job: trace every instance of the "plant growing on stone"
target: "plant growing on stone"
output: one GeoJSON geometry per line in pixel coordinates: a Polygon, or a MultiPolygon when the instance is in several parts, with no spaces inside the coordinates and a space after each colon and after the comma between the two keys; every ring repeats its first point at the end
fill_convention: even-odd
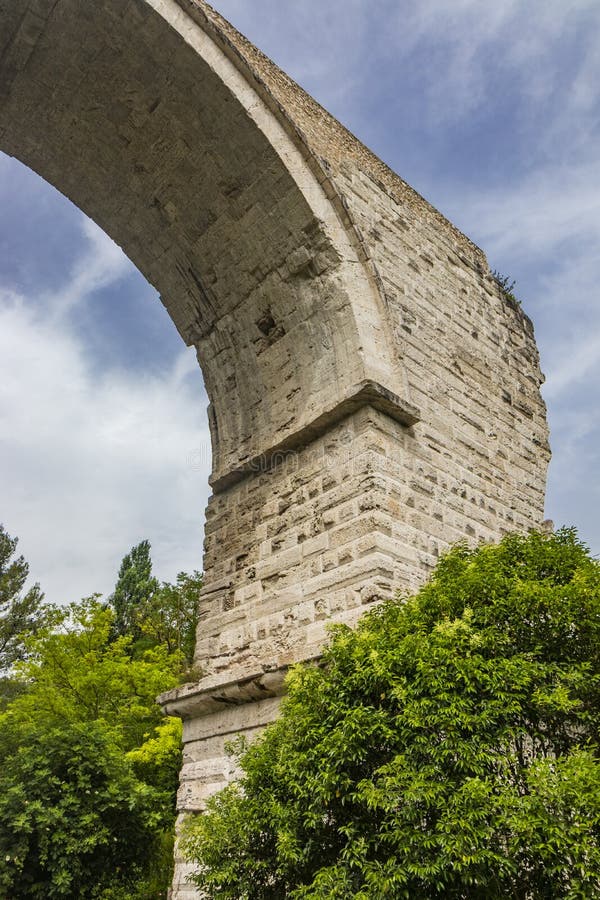
{"type": "Polygon", "coordinates": [[[492,270],[492,276],[496,282],[505,298],[509,300],[515,304],[520,306],[521,304],[514,292],[516,285],[516,281],[507,276],[503,275],[496,270],[492,270]]]}
{"type": "Polygon", "coordinates": [[[252,900],[383,900],[389,898],[479,900],[600,897],[600,567],[570,529],[551,535],[507,536],[498,546],[456,547],[442,560],[431,580],[414,598],[393,600],[365,617],[355,631],[336,626],[321,666],[299,666],[290,673],[282,715],[251,747],[236,746],[242,777],[211,800],[206,814],[191,821],[184,846],[197,867],[193,880],[206,897],[252,900]]]}

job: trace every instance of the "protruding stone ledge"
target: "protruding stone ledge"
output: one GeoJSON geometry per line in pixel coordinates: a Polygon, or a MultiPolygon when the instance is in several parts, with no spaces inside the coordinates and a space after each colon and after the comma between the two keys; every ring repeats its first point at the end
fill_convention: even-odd
{"type": "Polygon", "coordinates": [[[287,436],[277,445],[250,459],[226,473],[213,475],[210,480],[211,487],[215,493],[222,492],[251,474],[267,471],[284,458],[286,454],[296,451],[306,446],[328,431],[331,427],[363,407],[370,406],[384,413],[404,426],[410,427],[421,421],[421,414],[418,408],[375,381],[365,380],[354,386],[335,404],[321,414],[309,424],[302,426],[295,432],[287,436]]]}
{"type": "Polygon", "coordinates": [[[195,684],[186,684],[160,695],[157,701],[166,715],[175,716],[185,719],[207,716],[230,707],[281,696],[284,692],[284,683],[288,668],[284,667],[276,670],[255,672],[234,680],[216,676],[206,678],[195,684]]]}

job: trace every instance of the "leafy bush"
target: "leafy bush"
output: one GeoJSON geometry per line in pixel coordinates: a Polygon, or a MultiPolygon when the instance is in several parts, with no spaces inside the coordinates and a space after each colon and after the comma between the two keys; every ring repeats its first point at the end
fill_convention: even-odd
{"type": "Polygon", "coordinates": [[[194,881],[207,897],[243,900],[379,900],[384,898],[498,900],[502,898],[592,898],[600,895],[600,567],[569,529],[552,535],[507,536],[498,546],[456,547],[442,560],[431,581],[414,598],[393,600],[365,617],[355,631],[337,626],[321,666],[298,666],[290,675],[282,716],[250,748],[237,744],[242,777],[211,800],[206,814],[189,823],[185,852],[197,865],[194,881]]]}
{"type": "Polygon", "coordinates": [[[124,878],[132,885],[142,878],[149,851],[158,846],[155,831],[160,811],[153,791],[134,776],[119,747],[113,730],[99,722],[67,723],[39,731],[33,722],[23,722],[10,715],[3,718],[1,739],[3,764],[0,775],[0,896],[16,898],[97,897],[103,888],[124,878]]]}

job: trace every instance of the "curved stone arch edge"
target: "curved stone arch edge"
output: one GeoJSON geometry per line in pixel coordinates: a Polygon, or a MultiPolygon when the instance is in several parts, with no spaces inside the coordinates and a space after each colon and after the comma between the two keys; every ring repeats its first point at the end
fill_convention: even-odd
{"type": "MultiPolygon", "coordinates": [[[[306,137],[239,49],[209,17],[195,0],[144,0],[157,11],[208,64],[233,94],[260,131],[266,136],[338,251],[344,263],[353,267],[353,279],[363,295],[368,293],[379,320],[378,325],[385,338],[387,360],[391,381],[384,387],[402,396],[404,402],[409,402],[409,381],[405,370],[394,349],[395,343],[388,315],[388,304],[378,270],[353,219],[345,199],[329,175],[327,162],[314,153],[306,137]]],[[[366,360],[366,375],[370,374],[366,360]]]]}

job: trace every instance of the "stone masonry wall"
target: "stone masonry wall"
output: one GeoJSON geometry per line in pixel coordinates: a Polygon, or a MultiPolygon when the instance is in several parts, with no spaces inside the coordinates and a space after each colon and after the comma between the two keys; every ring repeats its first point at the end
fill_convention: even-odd
{"type": "MultiPolygon", "coordinates": [[[[225,749],[226,742],[241,733],[251,740],[277,715],[284,671],[293,662],[316,658],[326,638],[329,622],[353,624],[368,607],[400,589],[411,592],[425,579],[448,544],[460,539],[493,541],[506,529],[524,530],[541,522],[542,509],[531,505],[531,472],[524,473],[523,490],[512,481],[502,460],[512,439],[510,429],[485,441],[474,423],[405,428],[380,411],[365,407],[331,429],[329,433],[266,472],[258,473],[211,499],[207,515],[205,577],[196,659],[206,674],[201,684],[198,705],[196,685],[180,689],[171,701],[184,720],[184,762],[179,799],[180,815],[202,811],[205,799],[235,775],[233,764],[225,749]]],[[[174,886],[174,899],[187,900],[197,896],[185,881],[190,867],[179,859],[174,886]]],[[[485,419],[485,403],[473,403],[481,408],[480,428],[485,419]]]]}
{"type": "MultiPolygon", "coordinates": [[[[420,427],[434,452],[447,456],[450,471],[454,463],[470,487],[485,498],[488,527],[499,535],[531,517],[535,521],[542,514],[549,449],[545,406],[539,393],[543,381],[533,327],[521,308],[504,295],[492,275],[482,252],[457,239],[454,229],[440,227],[440,223],[416,216],[413,209],[390,194],[357,167],[347,162],[335,177],[379,275],[393,325],[395,346],[407,373],[411,398],[424,416],[420,427]]],[[[478,537],[478,529],[467,534],[478,537]]]]}
{"type": "MultiPolygon", "coordinates": [[[[535,479],[535,448],[515,439],[516,427],[526,428],[531,421],[508,404],[491,370],[483,383],[491,389],[489,397],[473,377],[467,397],[457,386],[464,376],[450,373],[444,383],[439,381],[442,362],[431,361],[430,379],[437,379],[439,394],[430,420],[408,429],[371,407],[364,407],[305,449],[288,454],[283,462],[266,472],[258,473],[211,499],[207,512],[205,548],[205,578],[196,653],[197,663],[207,675],[243,676],[262,667],[275,669],[315,655],[324,638],[323,623],[332,620],[352,620],[365,604],[392,594],[396,588],[411,590],[424,580],[445,548],[459,539],[494,540],[510,529],[524,530],[542,521],[542,497],[535,479]]],[[[483,380],[481,364],[476,371],[483,380]]]]}

